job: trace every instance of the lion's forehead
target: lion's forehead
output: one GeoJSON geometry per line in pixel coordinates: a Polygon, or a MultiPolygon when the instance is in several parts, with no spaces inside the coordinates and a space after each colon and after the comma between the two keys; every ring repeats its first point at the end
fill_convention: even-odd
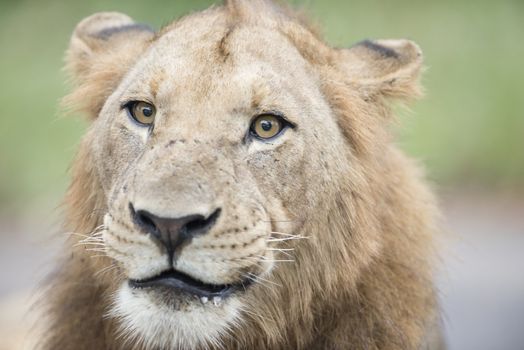
{"type": "MultiPolygon", "coordinates": [[[[172,58],[177,58],[190,56],[194,59],[196,55],[203,59],[215,59],[215,64],[226,61],[232,55],[247,55],[240,58],[248,60],[251,55],[252,59],[279,62],[291,58],[296,65],[300,63],[302,57],[297,49],[285,35],[275,26],[265,26],[254,23],[227,23],[217,26],[202,26],[188,24],[184,26],[176,27],[168,31],[155,40],[151,46],[152,52],[167,55],[172,58]]],[[[294,69],[292,67],[286,67],[282,70],[294,69]]]]}
{"type": "Polygon", "coordinates": [[[156,40],[129,73],[123,85],[136,90],[143,89],[158,90],[163,88],[178,96],[182,93],[192,92],[200,95],[211,94],[216,96],[234,90],[237,99],[242,97],[241,92],[251,93],[250,86],[255,85],[262,81],[271,87],[285,88],[289,81],[297,81],[301,87],[311,85],[310,73],[308,75],[306,62],[293,45],[275,29],[252,26],[213,28],[196,28],[191,31],[183,26],[174,28],[156,40]]]}

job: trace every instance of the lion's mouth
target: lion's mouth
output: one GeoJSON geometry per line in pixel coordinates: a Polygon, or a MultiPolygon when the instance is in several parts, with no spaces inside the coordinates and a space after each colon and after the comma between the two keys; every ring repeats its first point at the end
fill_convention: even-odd
{"type": "Polygon", "coordinates": [[[132,288],[154,288],[161,287],[175,290],[199,297],[201,301],[206,302],[209,300],[216,302],[227,297],[237,290],[245,290],[252,281],[248,279],[234,284],[212,284],[204,283],[184,273],[172,269],[163,272],[156,276],[147,279],[139,280],[129,280],[129,283],[132,288]]]}

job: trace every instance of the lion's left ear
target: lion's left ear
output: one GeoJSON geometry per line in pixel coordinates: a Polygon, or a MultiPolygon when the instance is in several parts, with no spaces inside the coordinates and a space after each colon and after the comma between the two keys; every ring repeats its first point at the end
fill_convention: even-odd
{"type": "Polygon", "coordinates": [[[343,70],[346,80],[357,85],[359,89],[367,95],[381,94],[387,96],[401,98],[410,98],[420,95],[419,78],[423,60],[421,50],[414,42],[407,40],[379,40],[373,41],[367,40],[359,43],[348,49],[339,50],[338,65],[343,70]]]}
{"type": "Polygon", "coordinates": [[[77,85],[73,92],[63,100],[66,106],[85,111],[93,118],[97,116],[105,101],[124,75],[146,49],[155,33],[149,26],[135,22],[127,15],[116,12],[102,12],[89,16],[78,23],[72,35],[66,55],[66,68],[77,85]]]}
{"type": "Polygon", "coordinates": [[[143,47],[143,42],[153,37],[154,31],[147,25],[136,23],[128,16],[124,14],[116,12],[102,12],[91,15],[79,22],[76,27],[71,38],[66,58],[66,63],[68,68],[75,78],[81,80],[93,70],[98,62],[102,60],[110,61],[111,59],[120,60],[130,52],[136,55],[143,47]]]}

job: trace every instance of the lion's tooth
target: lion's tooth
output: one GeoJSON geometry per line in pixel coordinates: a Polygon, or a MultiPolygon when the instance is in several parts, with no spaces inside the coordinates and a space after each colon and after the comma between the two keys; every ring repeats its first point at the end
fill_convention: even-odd
{"type": "Polygon", "coordinates": [[[204,297],[200,297],[200,299],[201,303],[206,304],[208,301],[209,300],[208,297],[202,296],[204,297]]]}
{"type": "Polygon", "coordinates": [[[213,297],[213,302],[215,306],[219,306],[222,300],[222,298],[217,296],[213,297]]]}

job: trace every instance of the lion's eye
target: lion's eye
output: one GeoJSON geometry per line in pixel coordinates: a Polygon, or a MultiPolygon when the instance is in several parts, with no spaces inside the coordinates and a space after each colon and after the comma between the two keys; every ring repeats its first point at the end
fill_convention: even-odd
{"type": "Polygon", "coordinates": [[[148,126],[154,123],[155,117],[156,112],[155,107],[151,104],[145,102],[139,101],[134,101],[127,104],[126,107],[130,115],[139,123],[148,126]]]}
{"type": "Polygon", "coordinates": [[[250,131],[252,135],[260,139],[269,139],[274,137],[278,135],[284,128],[285,124],[281,117],[269,114],[265,114],[259,116],[254,119],[250,127],[250,131]]]}

